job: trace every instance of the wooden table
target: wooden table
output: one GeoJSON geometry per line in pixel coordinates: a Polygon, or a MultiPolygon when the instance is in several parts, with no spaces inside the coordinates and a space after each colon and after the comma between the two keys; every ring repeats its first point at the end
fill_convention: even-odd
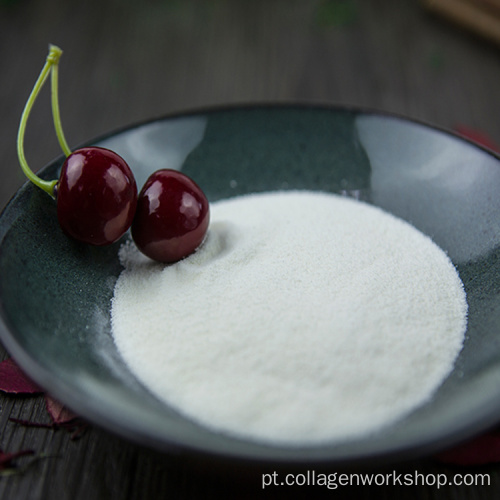
{"type": "MultiPolygon", "coordinates": [[[[24,181],[17,161],[15,141],[21,111],[46,55],[49,42],[65,49],[60,68],[60,106],[67,139],[72,146],[119,127],[175,111],[228,103],[280,101],[322,102],[355,105],[399,113],[448,128],[460,125],[479,130],[500,145],[500,47],[427,12],[416,0],[157,0],[110,2],[94,0],[73,3],[61,0],[4,0],[0,2],[0,113],[2,124],[0,139],[0,203],[2,207],[24,181]]],[[[9,417],[47,421],[43,397],[19,397],[0,395],[0,448],[10,452],[28,447],[46,455],[20,475],[0,478],[0,497],[4,500],[45,499],[99,500],[163,498],[255,498],[260,496],[263,471],[236,466],[202,465],[147,450],[91,426],[78,441],[62,430],[27,428],[9,421],[9,417]]],[[[385,486],[357,489],[366,498],[425,498],[496,499],[500,490],[500,464],[472,470],[489,474],[491,486],[427,487],[410,488],[385,486]]],[[[44,90],[29,120],[25,153],[35,170],[60,153],[51,125],[48,89],[44,90]]],[[[445,466],[428,457],[405,467],[425,474],[471,472],[445,466]]],[[[327,488],[274,488],[263,492],[272,499],[293,493],[308,497],[332,494],[327,488]]],[[[334,494],[351,498],[353,488],[338,488],[334,494]]],[[[8,356],[2,348],[0,360],[8,356]]]]}

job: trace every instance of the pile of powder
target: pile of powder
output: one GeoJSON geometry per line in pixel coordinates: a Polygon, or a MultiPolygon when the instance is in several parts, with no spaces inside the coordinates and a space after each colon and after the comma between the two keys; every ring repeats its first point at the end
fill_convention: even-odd
{"type": "Polygon", "coordinates": [[[189,418],[216,431],[258,441],[291,446],[335,442],[369,434],[390,425],[430,399],[451,370],[463,343],[466,326],[467,303],[462,283],[449,258],[430,239],[405,222],[371,205],[335,195],[304,191],[291,191],[248,195],[214,203],[211,207],[211,224],[206,241],[194,255],[173,265],[163,266],[148,260],[130,243],[124,244],[119,255],[125,268],[117,281],[112,306],[112,330],[117,347],[130,369],[153,394],[189,418]]]}

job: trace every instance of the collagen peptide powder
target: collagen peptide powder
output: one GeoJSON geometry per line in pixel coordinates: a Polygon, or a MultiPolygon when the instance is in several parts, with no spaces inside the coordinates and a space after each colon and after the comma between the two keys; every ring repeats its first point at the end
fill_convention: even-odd
{"type": "Polygon", "coordinates": [[[211,224],[206,241],[196,253],[174,265],[156,264],[141,255],[130,241],[121,248],[120,257],[125,268],[117,281],[112,306],[112,332],[120,354],[138,379],[160,399],[189,418],[216,431],[257,441],[293,446],[334,442],[365,436],[394,423],[430,399],[452,369],[463,342],[466,325],[467,305],[462,283],[450,259],[431,240],[409,224],[373,206],[344,197],[308,191],[291,191],[248,195],[211,204],[211,224]]]}

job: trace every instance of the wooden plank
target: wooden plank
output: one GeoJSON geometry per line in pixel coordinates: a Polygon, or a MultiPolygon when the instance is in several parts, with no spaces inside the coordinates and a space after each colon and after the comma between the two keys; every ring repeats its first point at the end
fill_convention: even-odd
{"type": "Polygon", "coordinates": [[[495,43],[500,45],[500,3],[496,0],[483,0],[479,1],[469,0],[423,0],[423,3],[426,8],[475,33],[495,43]]]}

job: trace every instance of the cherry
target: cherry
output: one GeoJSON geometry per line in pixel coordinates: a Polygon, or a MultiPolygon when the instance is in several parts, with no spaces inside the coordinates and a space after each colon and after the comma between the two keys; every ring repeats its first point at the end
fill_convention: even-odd
{"type": "Polygon", "coordinates": [[[150,176],[139,194],[138,199],[136,213],[131,227],[132,237],[139,250],[147,256],[154,260],[166,263],[176,262],[186,257],[195,251],[203,243],[209,224],[209,204],[205,195],[198,185],[186,175],[178,171],[167,169],[157,171],[150,176]]]}
{"type": "Polygon", "coordinates": [[[87,147],[75,151],[68,156],[63,165],[58,183],[55,188],[58,220],[65,233],[80,241],[95,245],[106,245],[119,239],[129,228],[133,219],[137,202],[137,187],[132,173],[126,162],[117,154],[107,149],[96,147],[87,147]]]}
{"type": "Polygon", "coordinates": [[[29,97],[22,115],[18,135],[18,154],[21,167],[28,179],[57,200],[57,212],[60,225],[67,234],[80,241],[96,245],[103,245],[114,242],[128,230],[132,222],[137,201],[137,188],[132,172],[124,160],[114,152],[102,148],[90,147],[71,152],[63,134],[59,112],[57,83],[58,77],[58,64],[62,51],[58,47],[51,45],[45,64],[29,97]],[[67,157],[63,165],[59,180],[47,181],[41,179],[30,169],[25,158],[23,144],[27,120],[36,99],[49,74],[51,75],[51,91],[52,111],[56,133],[61,147],[67,157]]]}

